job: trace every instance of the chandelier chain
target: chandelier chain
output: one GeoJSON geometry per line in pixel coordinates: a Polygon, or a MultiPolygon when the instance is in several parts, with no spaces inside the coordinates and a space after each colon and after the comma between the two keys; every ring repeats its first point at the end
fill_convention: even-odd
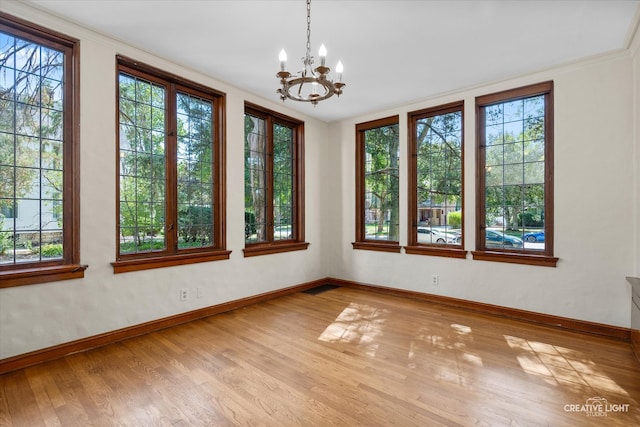
{"type": "Polygon", "coordinates": [[[311,20],[310,16],[311,0],[307,0],[307,34],[306,55],[307,59],[311,56],[310,37],[310,26],[311,20]]]}

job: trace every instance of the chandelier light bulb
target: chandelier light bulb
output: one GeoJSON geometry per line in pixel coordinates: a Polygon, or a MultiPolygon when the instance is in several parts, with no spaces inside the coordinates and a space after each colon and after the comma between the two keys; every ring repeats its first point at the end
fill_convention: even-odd
{"type": "Polygon", "coordinates": [[[281,71],[284,71],[286,67],[287,55],[284,49],[284,48],[280,51],[279,55],[279,59],[281,68],[281,71]]]}
{"type": "Polygon", "coordinates": [[[324,44],[322,44],[319,50],[319,56],[321,60],[321,66],[325,66],[325,63],[327,54],[327,50],[324,44]]]}
{"type": "Polygon", "coordinates": [[[343,63],[340,61],[339,60],[336,66],[336,72],[338,75],[339,82],[340,81],[342,81],[342,74],[344,70],[343,63]]]}

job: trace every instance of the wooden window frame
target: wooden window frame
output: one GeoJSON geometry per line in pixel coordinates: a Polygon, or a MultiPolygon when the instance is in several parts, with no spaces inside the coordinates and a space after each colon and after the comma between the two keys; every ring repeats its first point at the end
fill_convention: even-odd
{"type": "Polygon", "coordinates": [[[408,132],[409,138],[408,161],[408,234],[408,244],[404,249],[407,254],[438,256],[456,258],[466,258],[467,252],[464,248],[464,101],[459,101],[416,111],[408,112],[408,132]],[[422,119],[447,114],[460,111],[461,117],[461,203],[462,218],[461,231],[461,245],[443,244],[431,244],[419,242],[417,237],[418,217],[417,211],[418,207],[417,190],[418,167],[417,162],[418,157],[417,136],[417,122],[422,119]]]}
{"type": "MultiPolygon", "coordinates": [[[[122,72],[160,84],[166,88],[165,101],[167,108],[166,116],[165,181],[165,225],[166,247],[164,251],[132,254],[120,254],[119,236],[120,232],[120,173],[118,167],[116,172],[116,261],[112,262],[114,274],[135,271],[180,265],[229,259],[231,251],[226,249],[226,166],[225,93],[221,92],[123,56],[116,56],[116,129],[119,129],[119,77],[122,72]],[[200,96],[213,102],[213,126],[212,130],[213,144],[212,154],[213,174],[212,214],[213,218],[213,246],[194,248],[178,249],[177,224],[177,142],[176,118],[177,110],[175,98],[178,92],[200,96]]],[[[120,132],[116,133],[116,164],[119,164],[120,132]]]]}
{"type": "Polygon", "coordinates": [[[366,239],[364,218],[365,214],[365,195],[366,191],[365,186],[365,131],[387,126],[399,125],[399,116],[395,115],[388,117],[356,124],[355,129],[355,187],[356,192],[355,209],[355,240],[352,244],[353,249],[369,250],[396,253],[401,253],[401,247],[399,241],[390,241],[366,239]]]}
{"type": "Polygon", "coordinates": [[[267,241],[255,242],[245,242],[244,257],[249,257],[302,250],[306,250],[310,244],[305,241],[305,208],[304,185],[304,137],[305,133],[304,122],[246,101],[244,115],[251,115],[265,120],[267,131],[265,161],[266,173],[266,196],[265,194],[267,216],[266,220],[267,234],[267,241]],[[273,218],[274,214],[273,197],[273,127],[275,123],[291,128],[293,132],[293,176],[293,215],[296,225],[293,229],[292,239],[280,240],[274,240],[274,223],[273,218]]]}
{"type": "Polygon", "coordinates": [[[80,80],[80,44],[79,40],[4,13],[0,11],[0,30],[13,36],[64,52],[65,57],[64,72],[64,91],[63,108],[64,114],[63,139],[63,259],[42,262],[11,264],[0,267],[0,288],[26,285],[56,281],[83,278],[87,265],[80,264],[80,132],[79,128],[80,80]]]}
{"type": "Polygon", "coordinates": [[[502,262],[540,266],[555,267],[559,258],[553,256],[554,231],[553,174],[554,165],[553,156],[554,121],[553,80],[477,97],[476,98],[476,250],[472,251],[473,259],[478,260],[502,262]],[[544,201],[545,223],[545,251],[523,250],[504,250],[486,247],[485,234],[486,212],[485,181],[486,150],[485,145],[486,129],[484,125],[485,121],[485,107],[544,94],[545,104],[545,179],[544,187],[545,195],[544,201]]]}

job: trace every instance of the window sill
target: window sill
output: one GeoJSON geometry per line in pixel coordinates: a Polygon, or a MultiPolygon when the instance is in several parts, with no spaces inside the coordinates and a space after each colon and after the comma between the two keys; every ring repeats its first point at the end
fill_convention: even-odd
{"type": "Polygon", "coordinates": [[[527,253],[511,253],[488,251],[472,251],[473,259],[476,260],[500,262],[520,264],[550,267],[556,267],[559,258],[547,256],[548,255],[539,255],[527,253]]]}
{"type": "Polygon", "coordinates": [[[89,267],[86,265],[72,264],[62,265],[43,267],[36,267],[17,270],[9,270],[0,272],[0,288],[4,288],[42,283],[80,278],[84,278],[84,271],[89,267]]]}
{"type": "Polygon", "coordinates": [[[248,246],[243,249],[244,257],[248,257],[287,252],[305,250],[308,248],[309,244],[308,242],[289,242],[285,243],[265,244],[259,244],[248,246]]]}
{"type": "Polygon", "coordinates": [[[402,248],[397,242],[390,243],[368,242],[352,242],[353,249],[367,250],[387,252],[400,253],[402,248]]]}
{"type": "Polygon", "coordinates": [[[223,250],[219,250],[214,252],[192,254],[184,254],[154,257],[119,260],[111,263],[115,274],[151,269],[168,267],[172,266],[183,265],[229,259],[231,251],[223,250]]]}
{"type": "Polygon", "coordinates": [[[445,246],[426,246],[416,245],[414,246],[404,246],[405,253],[410,254],[419,255],[436,256],[454,258],[465,259],[467,255],[467,251],[459,247],[445,246]]]}

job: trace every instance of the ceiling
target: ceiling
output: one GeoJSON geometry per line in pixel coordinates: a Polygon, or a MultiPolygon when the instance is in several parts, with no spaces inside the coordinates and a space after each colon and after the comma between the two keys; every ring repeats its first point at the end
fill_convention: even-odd
{"type": "MultiPolygon", "coordinates": [[[[583,1],[488,1],[314,0],[311,5],[311,49],[314,56],[322,42],[328,47],[327,65],[333,68],[339,59],[344,63],[344,95],[321,102],[317,106],[286,100],[287,106],[327,122],[359,115],[522,74],[621,49],[627,48],[640,19],[640,1],[591,0],[583,1]]],[[[27,3],[267,99],[278,101],[276,74],[279,70],[278,53],[284,47],[289,55],[288,70],[293,73],[301,69],[301,61],[306,49],[306,8],[304,0],[273,1],[265,0],[126,0],[23,0],[27,3]]]]}

